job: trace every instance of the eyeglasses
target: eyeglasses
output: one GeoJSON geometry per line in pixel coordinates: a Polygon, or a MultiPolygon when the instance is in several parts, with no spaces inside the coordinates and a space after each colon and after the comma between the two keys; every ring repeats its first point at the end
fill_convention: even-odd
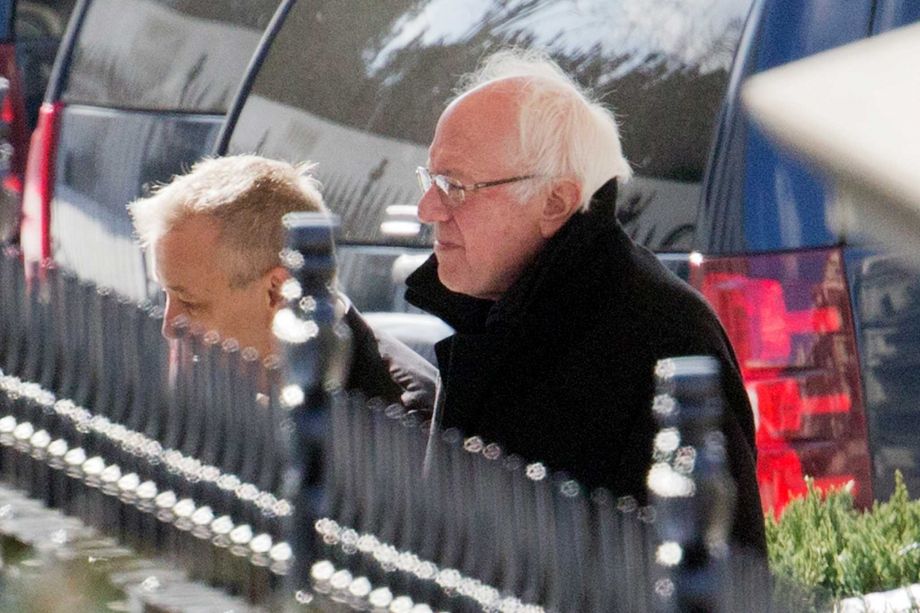
{"type": "Polygon", "coordinates": [[[431,174],[426,167],[417,167],[416,173],[420,188],[423,194],[428,192],[433,183],[443,195],[447,197],[446,203],[453,207],[458,206],[465,201],[466,193],[482,189],[511,183],[534,178],[539,175],[527,175],[492,181],[475,183],[468,185],[461,184],[444,175],[431,174]]]}

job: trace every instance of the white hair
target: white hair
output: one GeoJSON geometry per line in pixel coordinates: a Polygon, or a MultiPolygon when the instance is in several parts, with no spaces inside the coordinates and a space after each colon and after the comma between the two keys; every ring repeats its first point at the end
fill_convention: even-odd
{"type": "Polygon", "coordinates": [[[233,286],[242,286],[281,263],[279,254],[284,242],[283,215],[296,211],[326,212],[318,181],[309,174],[315,166],[309,163],[295,165],[254,155],[237,155],[202,160],[195,164],[189,173],[174,177],[169,183],[159,186],[150,197],[138,199],[127,205],[137,233],[143,247],[155,247],[158,240],[184,220],[199,216],[209,217],[219,223],[221,260],[227,268],[233,286]]]}
{"type": "MultiPolygon", "coordinates": [[[[622,152],[618,126],[613,113],[593,98],[592,94],[581,87],[570,77],[545,53],[533,50],[510,49],[497,52],[487,57],[477,70],[464,78],[458,97],[482,86],[509,79],[525,80],[520,99],[518,121],[519,147],[517,153],[521,157],[522,171],[549,178],[572,177],[581,185],[581,210],[587,210],[593,193],[613,177],[622,185],[630,178],[632,171],[622,152]]],[[[515,186],[521,199],[533,197],[536,186],[533,181],[525,181],[515,186]]]]}

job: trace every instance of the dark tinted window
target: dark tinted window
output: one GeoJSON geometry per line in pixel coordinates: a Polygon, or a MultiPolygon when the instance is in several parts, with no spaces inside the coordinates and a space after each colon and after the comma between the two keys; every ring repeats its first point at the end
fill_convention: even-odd
{"type": "Polygon", "coordinates": [[[134,109],[189,110],[220,113],[225,112],[262,34],[280,0],[94,0],[89,7],[76,43],[63,97],[65,101],[134,109]]]}
{"type": "Polygon", "coordinates": [[[656,248],[681,249],[689,247],[702,173],[715,117],[727,79],[727,73],[749,3],[745,0],[699,0],[692,2],[636,0],[432,0],[383,2],[298,2],[267,54],[228,146],[231,152],[257,151],[270,156],[317,161],[329,204],[342,216],[345,241],[425,244],[425,232],[405,235],[410,228],[403,222],[380,227],[385,222],[406,221],[406,210],[391,205],[414,205],[418,197],[413,168],[424,163],[435,124],[460,75],[473,69],[483,55],[503,44],[545,48],[583,84],[595,88],[620,116],[625,150],[638,176],[623,192],[620,215],[630,232],[642,242],[656,248]]]}
{"type": "Polygon", "coordinates": [[[22,82],[23,94],[29,127],[34,129],[37,119],[37,113],[49,79],[59,44],[74,6],[76,0],[19,0],[16,4],[15,29],[16,37],[16,57],[22,82]]]}
{"type": "Polygon", "coordinates": [[[17,42],[38,39],[60,39],[65,30],[76,0],[19,0],[16,4],[15,29],[17,42]]]}

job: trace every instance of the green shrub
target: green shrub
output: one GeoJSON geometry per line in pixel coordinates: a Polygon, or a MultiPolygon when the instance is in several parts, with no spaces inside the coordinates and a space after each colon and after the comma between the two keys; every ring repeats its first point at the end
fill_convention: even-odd
{"type": "Polygon", "coordinates": [[[770,563],[774,573],[810,589],[827,594],[835,599],[891,589],[920,582],[920,501],[911,501],[901,474],[897,471],[895,491],[886,503],[875,502],[871,510],[860,512],[854,509],[852,497],[847,489],[835,489],[822,494],[809,479],[807,495],[788,504],[779,520],[768,517],[766,527],[770,563]]]}

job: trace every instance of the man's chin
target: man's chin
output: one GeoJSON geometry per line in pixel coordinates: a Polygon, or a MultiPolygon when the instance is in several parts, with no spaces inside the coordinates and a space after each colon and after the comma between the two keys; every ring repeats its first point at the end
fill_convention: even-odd
{"type": "Polygon", "coordinates": [[[449,290],[453,292],[467,295],[471,295],[469,292],[470,288],[468,283],[464,283],[462,279],[458,278],[458,275],[449,270],[446,271],[439,267],[438,276],[441,283],[449,290]]]}
{"type": "Polygon", "coordinates": [[[441,275],[439,270],[439,279],[444,286],[449,290],[455,293],[478,299],[496,300],[497,298],[491,294],[487,294],[474,284],[467,278],[457,278],[457,276],[445,275],[441,275]]]}

